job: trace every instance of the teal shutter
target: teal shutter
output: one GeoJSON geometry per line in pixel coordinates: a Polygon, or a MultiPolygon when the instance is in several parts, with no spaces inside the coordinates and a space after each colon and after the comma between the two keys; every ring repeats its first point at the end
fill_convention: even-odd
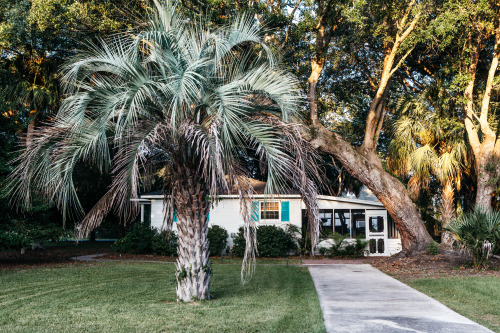
{"type": "Polygon", "coordinates": [[[259,221],[259,203],[258,201],[254,201],[252,202],[251,217],[253,221],[259,221]]]}
{"type": "Polygon", "coordinates": [[[173,222],[177,222],[177,210],[175,207],[174,209],[173,222]]]}
{"type": "Polygon", "coordinates": [[[289,201],[285,201],[281,202],[281,221],[285,222],[289,222],[290,220],[289,205],[289,201]]]}

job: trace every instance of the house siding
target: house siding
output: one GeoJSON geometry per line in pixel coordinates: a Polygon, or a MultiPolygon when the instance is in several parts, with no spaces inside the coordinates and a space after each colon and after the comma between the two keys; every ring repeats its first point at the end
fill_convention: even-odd
{"type": "MultiPolygon", "coordinates": [[[[226,197],[220,199],[212,208],[210,212],[209,223],[218,225],[226,229],[229,235],[228,242],[228,246],[232,246],[234,237],[237,233],[239,228],[244,225],[244,221],[240,213],[240,204],[238,198],[234,197],[226,197]]],[[[340,198],[321,196],[318,201],[319,209],[364,209],[368,212],[380,212],[386,215],[386,210],[379,202],[356,200],[352,200],[340,198]]],[[[305,205],[299,196],[286,196],[280,197],[276,196],[271,201],[287,201],[289,204],[289,222],[285,222],[281,221],[281,204],[280,207],[280,218],[276,220],[262,220],[259,211],[259,218],[256,225],[269,225],[284,226],[292,224],[300,228],[302,224],[302,209],[305,209],[305,205]]],[[[151,200],[151,226],[162,230],[164,216],[163,201],[160,196],[142,197],[151,200]]],[[[401,243],[400,239],[389,239],[385,238],[386,250],[384,255],[391,255],[401,251],[401,243]]],[[[259,202],[264,201],[264,196],[255,197],[254,201],[259,202]]],[[[328,241],[318,244],[321,246],[326,246],[328,241]]],[[[176,231],[176,223],[173,223],[173,230],[176,231]]]]}

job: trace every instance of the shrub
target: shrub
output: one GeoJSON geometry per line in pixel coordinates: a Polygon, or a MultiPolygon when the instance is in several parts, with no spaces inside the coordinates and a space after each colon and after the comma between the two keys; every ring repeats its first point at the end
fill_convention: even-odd
{"type": "Polygon", "coordinates": [[[213,225],[208,229],[209,250],[210,254],[215,256],[216,255],[221,255],[222,251],[226,249],[227,239],[228,237],[228,233],[226,229],[217,225],[213,225]]]}
{"type": "Polygon", "coordinates": [[[259,256],[262,257],[276,257],[285,256],[296,249],[296,244],[293,238],[293,235],[282,228],[271,225],[260,226],[257,230],[257,240],[259,256]]]}
{"type": "Polygon", "coordinates": [[[29,213],[25,214],[18,214],[14,207],[10,207],[6,201],[1,200],[0,205],[2,212],[0,215],[0,249],[11,249],[24,251],[25,249],[39,245],[44,242],[49,241],[56,241],[65,235],[74,233],[72,230],[65,230],[59,214],[55,208],[45,204],[41,204],[36,197],[34,204],[29,213]]]}
{"type": "Polygon", "coordinates": [[[164,230],[159,233],[155,234],[152,239],[151,249],[154,254],[166,256],[177,256],[177,235],[173,231],[169,230],[164,230]]]}
{"type": "Polygon", "coordinates": [[[469,213],[463,215],[459,218],[452,221],[446,229],[451,232],[454,245],[472,256],[474,268],[481,269],[485,267],[489,258],[496,250],[500,244],[500,212],[495,211],[489,212],[482,209],[477,209],[473,212],[469,213]]]}
{"type": "Polygon", "coordinates": [[[360,237],[356,238],[354,242],[346,243],[344,242],[348,235],[343,236],[335,232],[331,234],[332,244],[330,248],[324,248],[320,249],[320,253],[330,257],[334,257],[338,256],[345,257],[358,257],[362,256],[363,252],[368,244],[368,241],[360,237]]]}
{"type": "Polygon", "coordinates": [[[439,248],[437,244],[434,241],[430,243],[429,244],[427,248],[427,253],[431,255],[438,255],[439,253],[439,248]]]}
{"type": "MultiPolygon", "coordinates": [[[[306,225],[302,225],[300,229],[296,225],[289,224],[287,228],[287,232],[291,234],[293,238],[296,243],[296,253],[303,256],[311,254],[311,238],[308,230],[306,225]]],[[[319,237],[318,242],[329,238],[331,233],[326,230],[321,230],[319,237]]],[[[322,248],[319,248],[320,252],[322,251],[322,248]]]]}
{"type": "Polygon", "coordinates": [[[66,233],[61,226],[54,223],[46,222],[42,224],[37,224],[37,223],[27,219],[12,219],[7,223],[0,225],[0,248],[15,249],[17,250],[34,246],[45,241],[56,241],[66,233]]]}
{"type": "Polygon", "coordinates": [[[302,226],[300,229],[296,226],[291,224],[289,225],[288,226],[287,231],[292,235],[296,243],[297,247],[297,253],[300,255],[305,255],[310,254],[311,250],[311,239],[308,231],[306,226],[302,226]]]}
{"type": "Polygon", "coordinates": [[[243,227],[240,227],[236,236],[233,240],[233,247],[231,251],[232,256],[243,257],[244,255],[245,248],[246,244],[246,241],[244,235],[244,231],[243,227]]]}
{"type": "Polygon", "coordinates": [[[325,247],[324,255],[332,257],[341,255],[341,249],[344,244],[344,240],[349,236],[347,235],[342,236],[342,235],[336,232],[335,232],[331,234],[331,245],[329,248],[325,247]]]}
{"type": "Polygon", "coordinates": [[[115,242],[113,248],[116,252],[136,254],[141,254],[152,253],[152,243],[153,237],[157,234],[156,230],[145,224],[141,223],[135,223],[130,231],[121,239],[115,242]]]}
{"type": "MultiPolygon", "coordinates": [[[[275,257],[286,256],[292,251],[296,250],[297,246],[294,240],[292,233],[283,229],[283,228],[271,225],[263,225],[257,228],[257,237],[258,257],[275,257]]],[[[234,240],[233,255],[238,256],[243,256],[246,245],[243,228],[241,227],[238,232],[237,236],[234,240]]]]}
{"type": "Polygon", "coordinates": [[[346,245],[343,249],[343,253],[340,255],[342,255],[350,257],[361,257],[363,254],[363,252],[366,248],[369,243],[369,241],[368,241],[363,238],[357,237],[359,238],[356,238],[354,243],[350,243],[346,245]]]}

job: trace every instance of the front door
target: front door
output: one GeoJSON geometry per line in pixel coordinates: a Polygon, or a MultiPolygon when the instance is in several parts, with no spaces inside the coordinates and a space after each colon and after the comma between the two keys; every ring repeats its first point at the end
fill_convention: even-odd
{"type": "Polygon", "coordinates": [[[371,255],[384,255],[386,251],[387,227],[387,214],[386,210],[366,210],[367,239],[369,240],[369,249],[371,255]]]}

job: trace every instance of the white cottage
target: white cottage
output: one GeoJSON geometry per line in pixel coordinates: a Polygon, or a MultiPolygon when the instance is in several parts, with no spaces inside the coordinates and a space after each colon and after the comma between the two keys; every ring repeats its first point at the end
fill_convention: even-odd
{"type": "MultiPolygon", "coordinates": [[[[369,249],[369,255],[384,256],[392,255],[401,251],[401,240],[395,224],[382,204],[378,201],[318,195],[318,200],[322,222],[322,228],[331,230],[347,236],[350,240],[362,235],[370,242],[369,249]]],[[[257,193],[254,197],[254,210],[253,216],[258,225],[271,225],[284,226],[288,224],[293,224],[300,228],[307,220],[305,216],[306,210],[300,195],[296,194],[275,195],[271,200],[262,193],[266,183],[252,180],[253,186],[257,193]]],[[[223,227],[229,232],[228,245],[232,246],[234,237],[244,222],[240,214],[240,207],[238,195],[220,195],[220,199],[210,212],[209,223],[223,227]]],[[[138,200],[141,206],[141,221],[150,221],[152,227],[161,229],[163,225],[163,194],[159,191],[142,194],[138,200]]],[[[326,245],[327,241],[319,245],[326,245]]]]}

